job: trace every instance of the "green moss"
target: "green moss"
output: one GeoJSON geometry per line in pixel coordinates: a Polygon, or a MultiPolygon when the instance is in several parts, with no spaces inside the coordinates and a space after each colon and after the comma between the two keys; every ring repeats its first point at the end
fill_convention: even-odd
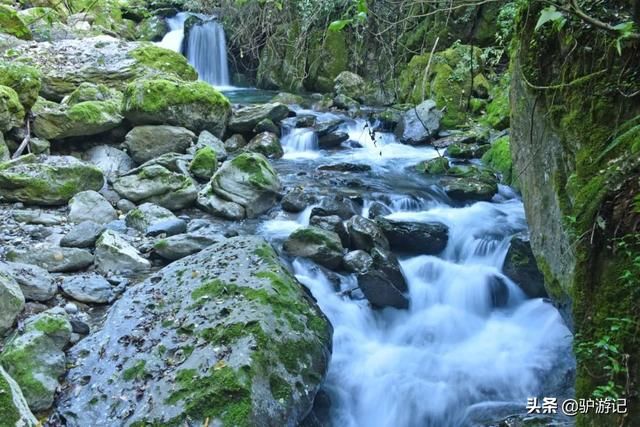
{"type": "Polygon", "coordinates": [[[510,74],[506,72],[501,78],[499,84],[493,87],[491,91],[491,100],[487,106],[487,115],[481,120],[486,124],[498,130],[502,130],[508,128],[510,123],[510,107],[509,96],[510,74]]]}
{"type": "Polygon", "coordinates": [[[450,168],[448,159],[444,157],[438,157],[420,163],[416,166],[416,170],[424,173],[436,175],[445,174],[450,168]]]}
{"type": "Polygon", "coordinates": [[[304,227],[298,229],[291,234],[290,239],[300,240],[300,241],[316,245],[322,245],[326,246],[331,249],[337,251],[342,251],[342,247],[336,242],[333,239],[329,238],[324,230],[320,229],[316,227],[304,227]]]}
{"type": "Polygon", "coordinates": [[[512,162],[511,157],[509,136],[504,136],[493,142],[490,149],[483,155],[482,160],[485,164],[501,174],[505,184],[510,185],[512,184],[512,162]]]}
{"type": "Polygon", "coordinates": [[[274,181],[276,174],[266,158],[262,155],[258,153],[243,153],[232,159],[231,164],[237,169],[249,175],[249,182],[255,187],[259,189],[270,188],[274,181]]]}
{"type": "Polygon", "coordinates": [[[123,371],[122,377],[125,381],[129,381],[143,379],[146,374],[145,368],[146,364],[146,360],[137,360],[134,365],[128,368],[123,371]]]}
{"type": "Polygon", "coordinates": [[[8,34],[24,40],[32,40],[32,35],[30,30],[20,18],[15,10],[9,6],[0,4],[0,33],[8,34]]]}
{"type": "Polygon", "coordinates": [[[42,76],[39,70],[28,65],[15,61],[0,61],[0,85],[11,87],[18,95],[19,100],[25,110],[30,110],[37,100],[41,85],[41,80],[42,76]]]}
{"type": "Polygon", "coordinates": [[[2,414],[2,418],[0,420],[0,427],[15,427],[21,418],[19,410],[15,406],[13,402],[13,395],[9,383],[5,379],[3,375],[0,375],[0,414],[2,414]]]}
{"type": "Polygon", "coordinates": [[[119,114],[119,107],[117,103],[110,101],[85,101],[71,106],[67,111],[67,116],[73,121],[89,124],[99,124],[105,122],[105,115],[110,115],[119,114]]]}
{"type": "Polygon", "coordinates": [[[21,346],[7,346],[4,350],[0,357],[0,362],[7,371],[20,387],[26,399],[35,398],[48,395],[48,392],[39,379],[33,374],[40,369],[38,358],[41,349],[55,347],[55,345],[49,337],[43,334],[38,334],[29,342],[21,346]]]}
{"type": "Polygon", "coordinates": [[[19,100],[18,95],[15,90],[9,87],[0,85],[0,131],[7,131],[15,127],[22,126],[25,115],[24,109],[19,100]]]}
{"type": "Polygon", "coordinates": [[[120,103],[122,98],[122,94],[115,90],[109,88],[102,84],[95,84],[87,82],[83,82],[70,94],[65,98],[64,102],[68,105],[73,105],[88,101],[105,101],[112,100],[120,103]]]}
{"type": "Polygon", "coordinates": [[[274,398],[278,400],[285,401],[289,399],[293,392],[292,387],[281,377],[275,374],[272,374],[269,379],[269,383],[271,392],[274,398]]]}
{"type": "Polygon", "coordinates": [[[58,316],[44,316],[38,320],[31,326],[35,329],[49,335],[56,334],[56,333],[69,328],[69,322],[62,317],[58,316]]]}
{"type": "Polygon", "coordinates": [[[154,244],[154,248],[157,250],[160,250],[165,249],[168,247],[168,243],[166,239],[160,239],[154,244]]]}
{"type": "Polygon", "coordinates": [[[147,44],[132,50],[129,54],[141,64],[148,67],[167,73],[172,73],[185,80],[196,80],[198,76],[196,71],[188,62],[184,56],[176,52],[151,44],[147,44]]]}
{"type": "Polygon", "coordinates": [[[215,172],[217,168],[217,158],[215,150],[208,145],[197,150],[189,166],[189,170],[197,177],[204,178],[210,178],[215,172]]]}

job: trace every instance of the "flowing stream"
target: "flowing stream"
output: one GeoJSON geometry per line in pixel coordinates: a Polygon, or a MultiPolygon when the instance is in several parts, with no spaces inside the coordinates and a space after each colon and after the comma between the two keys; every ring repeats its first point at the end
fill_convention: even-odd
{"type": "MultiPolygon", "coordinates": [[[[319,150],[313,129],[295,129],[284,124],[282,141],[286,155],[274,164],[287,186],[300,185],[320,196],[340,192],[360,197],[364,217],[372,201],[383,202],[391,211],[387,218],[420,222],[439,221],[451,228],[447,248],[437,256],[421,255],[401,258],[401,266],[409,287],[410,306],[408,310],[393,309],[373,310],[364,299],[346,296],[346,292],[358,286],[354,275],[341,275],[338,293],[334,281],[310,261],[300,259],[291,260],[295,275],[312,293],[334,327],[333,355],[324,389],[331,399],[330,420],[332,426],[432,426],[436,427],[482,425],[513,415],[526,415],[525,407],[528,397],[568,395],[566,376],[573,366],[571,355],[571,335],[555,308],[544,299],[527,299],[517,285],[501,274],[501,270],[512,235],[528,232],[522,202],[511,188],[503,186],[491,202],[460,204],[449,200],[436,182],[412,170],[416,162],[438,156],[431,147],[411,147],[398,143],[392,134],[378,133],[371,138],[363,120],[346,119],[340,129],[349,133],[351,148],[329,151],[319,150]],[[346,162],[370,165],[372,171],[319,177],[315,171],[318,165],[346,162]],[[492,303],[492,284],[497,276],[508,286],[507,306],[496,309],[492,303]]],[[[277,245],[298,227],[308,224],[311,207],[299,214],[281,213],[259,225],[258,231],[277,245]]],[[[299,111],[305,114],[315,114],[318,121],[335,119],[336,115],[299,111]]]]}

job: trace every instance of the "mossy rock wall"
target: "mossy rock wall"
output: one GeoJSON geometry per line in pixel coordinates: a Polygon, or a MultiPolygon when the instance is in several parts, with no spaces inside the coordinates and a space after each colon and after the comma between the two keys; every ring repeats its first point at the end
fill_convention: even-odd
{"type": "MultiPolygon", "coordinates": [[[[550,24],[534,30],[543,4],[530,3],[520,10],[512,57],[511,109],[511,141],[514,170],[519,176],[528,222],[530,226],[532,247],[545,278],[547,291],[563,309],[576,331],[576,349],[592,346],[592,354],[578,350],[576,392],[578,398],[591,398],[607,390],[609,381],[618,394],[628,399],[629,414],[599,416],[592,413],[578,417],[578,426],[640,425],[640,408],[637,393],[628,394],[625,390],[639,390],[640,378],[638,348],[640,344],[639,266],[640,180],[640,98],[624,96],[640,86],[640,58],[637,54],[640,43],[634,40],[623,42],[621,55],[615,50],[615,36],[570,18],[560,30],[550,24]],[[593,344],[607,337],[621,354],[629,354],[622,370],[614,376],[606,372],[607,360],[593,344]],[[611,318],[628,320],[630,326],[622,331],[611,331],[611,318]]],[[[617,17],[603,13],[599,18],[609,23],[617,17]]],[[[622,11],[630,11],[626,3],[615,4],[622,11]]]]}

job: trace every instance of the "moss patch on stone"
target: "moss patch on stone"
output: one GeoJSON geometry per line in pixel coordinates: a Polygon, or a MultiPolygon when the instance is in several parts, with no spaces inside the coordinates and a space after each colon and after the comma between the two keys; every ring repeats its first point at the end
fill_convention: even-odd
{"type": "Polygon", "coordinates": [[[129,55],[138,61],[142,65],[167,73],[174,74],[185,80],[196,80],[198,76],[196,71],[188,62],[184,56],[174,51],[151,44],[146,44],[131,51],[129,55]]]}
{"type": "Polygon", "coordinates": [[[32,35],[30,30],[20,18],[15,10],[9,6],[0,4],[0,33],[8,34],[24,40],[32,40],[32,35]]]}
{"type": "Polygon", "coordinates": [[[29,110],[36,103],[41,86],[41,81],[42,75],[39,70],[31,66],[15,61],[0,61],[0,84],[12,88],[18,95],[19,100],[25,110],[29,110]]]}
{"type": "Polygon", "coordinates": [[[25,116],[25,111],[19,100],[18,95],[15,90],[9,87],[0,85],[0,131],[8,131],[15,127],[21,126],[25,116]]]}
{"type": "Polygon", "coordinates": [[[0,414],[2,414],[0,421],[0,427],[15,427],[20,419],[21,416],[13,401],[13,394],[9,383],[5,380],[4,376],[0,375],[0,414]]]}
{"type": "Polygon", "coordinates": [[[512,185],[513,176],[512,169],[512,164],[509,139],[509,136],[504,136],[493,142],[490,149],[482,156],[482,160],[485,164],[501,174],[504,183],[508,185],[512,185]]]}

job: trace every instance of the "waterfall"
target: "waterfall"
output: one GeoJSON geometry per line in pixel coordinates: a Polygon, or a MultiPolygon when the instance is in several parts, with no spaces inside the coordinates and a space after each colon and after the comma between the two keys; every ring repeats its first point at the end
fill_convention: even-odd
{"type": "Polygon", "coordinates": [[[170,30],[158,45],[184,54],[197,71],[200,79],[218,87],[230,87],[230,82],[227,58],[226,40],[223,27],[215,17],[207,16],[198,14],[194,15],[182,12],[166,20],[170,30]],[[188,39],[184,39],[184,29],[185,21],[191,16],[196,16],[202,20],[193,25],[188,32],[188,39]]]}

